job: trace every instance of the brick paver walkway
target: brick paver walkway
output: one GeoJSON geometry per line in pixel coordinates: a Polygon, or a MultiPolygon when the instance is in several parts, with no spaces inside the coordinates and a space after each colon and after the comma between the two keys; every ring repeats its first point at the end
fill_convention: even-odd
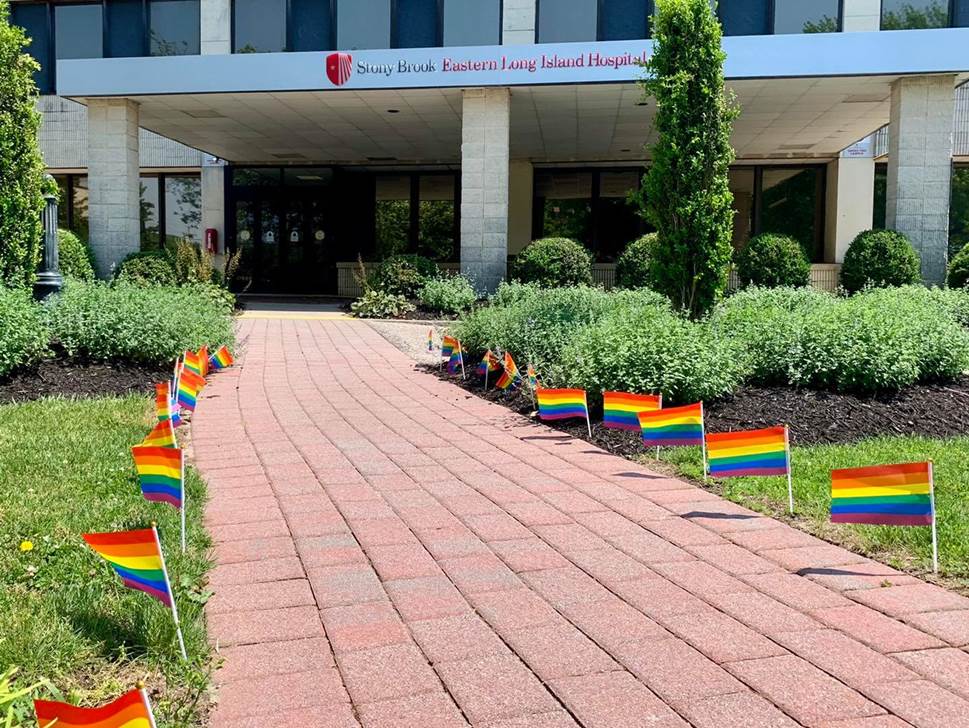
{"type": "Polygon", "coordinates": [[[207,388],[192,428],[196,461],[212,488],[207,519],[216,544],[209,617],[211,635],[225,659],[213,727],[231,728],[297,725],[303,728],[431,728],[469,725],[492,728],[586,728],[817,726],[868,728],[969,726],[969,600],[919,581],[533,423],[421,372],[363,322],[256,319],[240,323],[248,353],[207,388]]]}

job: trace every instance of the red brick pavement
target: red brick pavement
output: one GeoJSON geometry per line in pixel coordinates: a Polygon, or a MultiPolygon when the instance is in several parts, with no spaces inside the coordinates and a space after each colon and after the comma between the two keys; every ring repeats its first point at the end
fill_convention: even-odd
{"type": "Polygon", "coordinates": [[[212,724],[221,728],[293,724],[313,728],[429,728],[473,725],[488,728],[781,727],[969,726],[969,600],[921,582],[519,417],[422,372],[364,322],[245,320],[239,326],[246,353],[206,389],[193,424],[194,458],[212,490],[207,519],[216,543],[209,618],[211,635],[226,662],[216,676],[221,695],[212,724]]]}

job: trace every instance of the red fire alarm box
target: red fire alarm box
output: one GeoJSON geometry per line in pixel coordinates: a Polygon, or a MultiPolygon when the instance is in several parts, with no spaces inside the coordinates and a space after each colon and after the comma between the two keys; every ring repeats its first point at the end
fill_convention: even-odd
{"type": "Polygon", "coordinates": [[[212,227],[205,230],[205,239],[206,249],[213,254],[218,254],[218,231],[212,227]]]}

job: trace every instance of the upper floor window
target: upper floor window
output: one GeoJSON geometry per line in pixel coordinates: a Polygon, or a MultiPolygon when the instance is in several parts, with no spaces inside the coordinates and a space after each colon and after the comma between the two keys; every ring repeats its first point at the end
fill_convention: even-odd
{"type": "Polygon", "coordinates": [[[954,0],[952,12],[952,27],[969,27],[969,0],[954,0]]]}
{"type": "Polygon", "coordinates": [[[395,0],[393,42],[394,48],[416,48],[440,46],[441,24],[440,11],[438,0],[395,0]]]}
{"type": "Polygon", "coordinates": [[[149,52],[151,56],[196,55],[200,53],[200,0],[151,0],[149,4],[149,52]]]}
{"type": "Polygon", "coordinates": [[[234,0],[232,31],[234,52],[240,53],[280,52],[286,50],[286,0],[234,0]]]}
{"type": "Polygon", "coordinates": [[[725,36],[838,32],[841,28],[841,0],[813,0],[809,3],[802,0],[719,0],[718,13],[725,36]]]}
{"type": "Polygon", "coordinates": [[[538,15],[538,43],[575,42],[597,40],[627,40],[647,38],[649,34],[649,18],[653,11],[653,0],[539,0],[538,15]]]}
{"type": "MultiPolygon", "coordinates": [[[[890,30],[940,28],[948,27],[950,23],[950,0],[882,0],[881,19],[881,30],[890,30]]],[[[961,3],[968,6],[969,3],[961,3]]]]}
{"type": "Polygon", "coordinates": [[[49,6],[42,3],[17,3],[12,5],[11,12],[11,19],[13,23],[24,29],[30,42],[26,50],[39,63],[40,69],[33,75],[40,94],[49,94],[54,92],[53,53],[53,45],[50,30],[50,22],[49,6]]]}
{"type": "Polygon", "coordinates": [[[342,50],[391,48],[391,0],[340,0],[337,9],[337,46],[342,50]]]}
{"type": "Polygon", "coordinates": [[[500,45],[501,41],[501,23],[502,13],[501,0],[445,0],[443,8],[443,46],[454,46],[500,45]]]}
{"type": "Polygon", "coordinates": [[[55,59],[78,59],[103,57],[103,27],[102,4],[56,4],[54,8],[55,59]]]}
{"type": "Polygon", "coordinates": [[[599,7],[599,14],[598,27],[600,40],[635,40],[649,37],[650,31],[649,27],[650,17],[653,12],[653,0],[601,0],[599,7]]]}

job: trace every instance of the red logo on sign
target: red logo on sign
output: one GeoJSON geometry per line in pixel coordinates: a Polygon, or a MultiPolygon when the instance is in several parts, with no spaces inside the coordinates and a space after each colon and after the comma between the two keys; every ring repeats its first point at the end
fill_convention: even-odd
{"type": "Polygon", "coordinates": [[[332,83],[337,86],[342,86],[348,81],[352,73],[352,55],[347,53],[333,53],[328,56],[326,60],[326,72],[327,76],[332,83]]]}

